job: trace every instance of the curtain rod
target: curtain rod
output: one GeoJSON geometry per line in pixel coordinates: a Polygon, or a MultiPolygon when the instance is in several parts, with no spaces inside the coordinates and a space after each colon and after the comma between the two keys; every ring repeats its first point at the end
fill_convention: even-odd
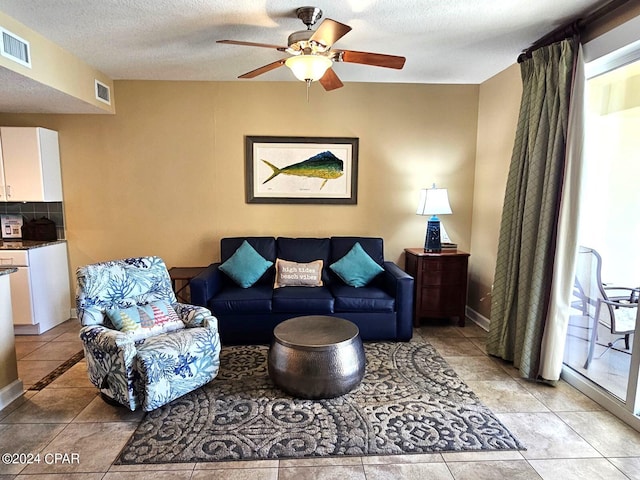
{"type": "Polygon", "coordinates": [[[627,3],[631,0],[612,0],[602,6],[597,8],[589,13],[583,18],[579,18],[567,24],[562,25],[534,42],[531,46],[523,51],[518,57],[518,64],[531,57],[532,52],[540,48],[557,42],[570,37],[578,35],[587,27],[594,22],[607,15],[627,3]]]}

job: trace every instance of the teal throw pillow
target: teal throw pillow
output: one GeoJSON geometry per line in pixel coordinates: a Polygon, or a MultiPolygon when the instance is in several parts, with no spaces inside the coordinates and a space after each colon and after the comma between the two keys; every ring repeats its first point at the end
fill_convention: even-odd
{"type": "Polygon", "coordinates": [[[254,283],[258,281],[268,268],[272,266],[273,262],[266,260],[245,240],[229,259],[219,266],[219,269],[233,279],[237,284],[243,288],[251,287],[254,283]]]}
{"type": "Polygon", "coordinates": [[[347,254],[339,260],[329,266],[346,284],[355,287],[361,287],[365,286],[379,274],[385,270],[369,256],[362,247],[358,241],[347,254]]]}

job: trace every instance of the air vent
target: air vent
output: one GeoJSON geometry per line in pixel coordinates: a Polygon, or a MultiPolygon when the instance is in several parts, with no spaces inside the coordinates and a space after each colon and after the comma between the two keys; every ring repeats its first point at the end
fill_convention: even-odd
{"type": "Polygon", "coordinates": [[[1,47],[0,54],[26,67],[31,68],[31,63],[30,46],[29,42],[9,31],[1,27],[0,26],[1,40],[1,47]]]}
{"type": "Polygon", "coordinates": [[[95,81],[95,85],[96,99],[105,103],[111,106],[110,95],[110,87],[107,85],[101,82],[96,79],[95,81]]]}

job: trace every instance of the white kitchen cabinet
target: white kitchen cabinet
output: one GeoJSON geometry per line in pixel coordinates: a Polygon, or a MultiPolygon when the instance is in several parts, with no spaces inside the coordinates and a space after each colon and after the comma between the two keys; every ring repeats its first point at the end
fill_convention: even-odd
{"type": "Polygon", "coordinates": [[[63,200],[58,139],[58,132],[39,127],[0,127],[0,201],[9,202],[50,202],[63,200]]]}
{"type": "Polygon", "coordinates": [[[66,242],[59,242],[33,248],[18,250],[0,250],[0,267],[16,267],[18,271],[10,275],[11,296],[15,334],[40,334],[69,319],[70,315],[70,293],[68,263],[67,246],[66,242]]]}

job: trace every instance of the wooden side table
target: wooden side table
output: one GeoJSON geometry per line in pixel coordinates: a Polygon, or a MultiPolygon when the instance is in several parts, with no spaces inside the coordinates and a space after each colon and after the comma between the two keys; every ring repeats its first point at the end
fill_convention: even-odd
{"type": "Polygon", "coordinates": [[[169,273],[171,280],[174,292],[178,301],[182,303],[190,303],[190,291],[189,286],[192,279],[208,267],[173,267],[169,269],[169,273]]]}
{"type": "Polygon", "coordinates": [[[459,326],[463,327],[465,323],[465,313],[467,286],[468,253],[457,250],[443,250],[439,252],[424,252],[424,248],[406,248],[405,253],[405,271],[414,278],[415,295],[414,300],[414,326],[419,326],[421,318],[444,318],[457,317],[459,326]]]}

